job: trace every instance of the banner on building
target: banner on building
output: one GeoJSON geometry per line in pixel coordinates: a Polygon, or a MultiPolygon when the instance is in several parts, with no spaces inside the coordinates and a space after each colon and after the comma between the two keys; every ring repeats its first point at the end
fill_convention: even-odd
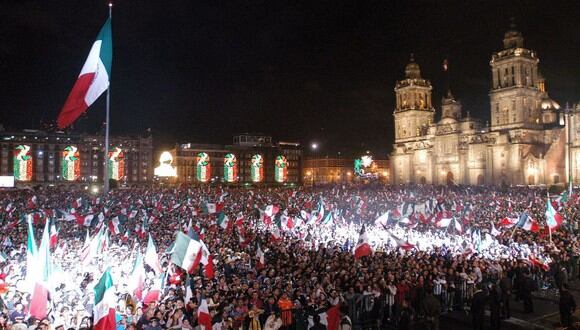
{"type": "Polygon", "coordinates": [[[122,180],[125,174],[124,171],[125,162],[124,157],[124,153],[121,148],[115,147],[114,150],[109,152],[108,159],[108,173],[110,179],[118,180],[122,180]]]}
{"type": "Polygon", "coordinates": [[[263,159],[262,155],[258,154],[256,154],[252,156],[251,161],[251,181],[254,182],[262,182],[264,177],[263,170],[263,159]]]}
{"type": "Polygon", "coordinates": [[[80,176],[80,155],[77,146],[68,146],[62,151],[61,168],[61,175],[63,179],[69,181],[73,181],[77,180],[80,176]]]}
{"type": "Polygon", "coordinates": [[[32,156],[31,147],[27,145],[18,145],[14,151],[14,176],[15,180],[20,181],[32,181],[33,165],[33,161],[32,156]]]}
{"type": "Polygon", "coordinates": [[[196,163],[197,171],[196,176],[198,181],[201,182],[205,183],[209,181],[211,177],[211,169],[210,158],[208,154],[204,152],[200,152],[197,156],[196,163]]]}
{"type": "Polygon", "coordinates": [[[238,173],[237,172],[237,160],[235,155],[231,153],[229,153],[225,155],[224,160],[224,181],[230,183],[236,182],[238,173]]]}
{"type": "Polygon", "coordinates": [[[275,181],[279,183],[282,183],[287,181],[288,162],[285,156],[281,155],[278,155],[275,161],[275,181]]]}

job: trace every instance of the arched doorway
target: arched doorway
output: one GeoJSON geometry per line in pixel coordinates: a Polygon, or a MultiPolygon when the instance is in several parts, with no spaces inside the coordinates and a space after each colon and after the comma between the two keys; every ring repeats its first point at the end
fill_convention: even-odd
{"type": "Polygon", "coordinates": [[[481,174],[477,176],[477,185],[484,185],[484,176],[481,174]]]}
{"type": "Polygon", "coordinates": [[[454,176],[452,172],[450,171],[447,172],[446,181],[448,185],[453,184],[454,184],[454,176]]]}
{"type": "Polygon", "coordinates": [[[426,178],[423,176],[421,176],[419,180],[419,183],[422,184],[426,184],[426,178]]]}
{"type": "Polygon", "coordinates": [[[528,185],[535,185],[535,179],[534,175],[529,175],[528,178],[528,185]]]}

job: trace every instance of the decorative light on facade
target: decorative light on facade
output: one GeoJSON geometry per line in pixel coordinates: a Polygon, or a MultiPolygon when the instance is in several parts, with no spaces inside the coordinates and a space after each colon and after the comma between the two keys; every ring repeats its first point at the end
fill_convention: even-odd
{"type": "Polygon", "coordinates": [[[154,174],[159,177],[177,177],[177,172],[175,167],[171,166],[173,159],[172,154],[167,151],[165,151],[161,153],[159,161],[160,165],[154,169],[154,174]]]}

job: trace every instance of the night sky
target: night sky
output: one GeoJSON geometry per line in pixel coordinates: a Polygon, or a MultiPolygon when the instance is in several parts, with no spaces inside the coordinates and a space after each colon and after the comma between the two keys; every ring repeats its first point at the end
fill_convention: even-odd
{"type": "MultiPolygon", "coordinates": [[[[393,139],[394,82],[401,78],[410,53],[414,53],[423,75],[432,81],[437,111],[446,86],[446,79],[441,62],[448,57],[452,92],[462,101],[465,110],[485,120],[489,117],[488,93],[490,84],[489,62],[491,53],[501,49],[503,34],[509,27],[510,17],[514,17],[518,28],[524,34],[526,46],[537,51],[550,96],[562,104],[580,101],[580,25],[578,1],[436,1],[265,1],[117,0],[113,9],[112,133],[136,134],[150,127],[157,145],[161,147],[177,142],[229,143],[233,135],[240,132],[263,132],[281,140],[320,143],[322,154],[355,153],[370,150],[382,158],[390,152],[393,139]]],[[[52,1],[0,1],[0,122],[8,129],[38,128],[40,121],[55,121],[107,14],[107,2],[102,0],[52,1]]],[[[76,125],[75,130],[98,132],[104,119],[104,100],[103,96],[76,125]]]]}

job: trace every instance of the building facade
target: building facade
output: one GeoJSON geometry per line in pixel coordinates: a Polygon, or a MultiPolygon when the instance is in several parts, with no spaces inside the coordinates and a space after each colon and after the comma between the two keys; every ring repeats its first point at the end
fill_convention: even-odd
{"type": "Polygon", "coordinates": [[[569,174],[576,184],[580,179],[580,118],[580,107],[576,106],[565,110],[548,96],[544,80],[538,70],[539,60],[535,51],[525,48],[522,34],[513,27],[504,36],[503,49],[493,54],[490,61],[492,81],[489,93],[490,100],[491,122],[486,124],[463,111],[461,103],[449,91],[442,101],[440,121],[435,122],[436,112],[431,101],[432,86],[429,81],[421,76],[420,67],[412,58],[405,70],[405,78],[397,82],[395,87],[396,105],[394,112],[395,128],[395,144],[391,159],[392,167],[392,179],[394,183],[421,183],[444,184],[452,183],[476,185],[490,184],[561,185],[567,182],[569,174]]]}
{"type": "Polygon", "coordinates": [[[217,183],[238,184],[264,184],[273,185],[298,184],[302,182],[301,176],[302,168],[302,149],[299,143],[282,141],[274,142],[270,136],[260,135],[242,134],[234,137],[232,145],[202,144],[188,143],[176,145],[171,151],[177,171],[177,176],[174,180],[178,183],[193,184],[217,183]]]}
{"type": "MultiPolygon", "coordinates": [[[[307,185],[322,184],[349,183],[358,181],[354,168],[355,159],[349,158],[311,157],[305,159],[302,174],[303,183],[307,185]]],[[[389,160],[383,159],[374,159],[369,172],[376,174],[376,178],[382,182],[386,183],[390,183],[390,164],[389,160]]]]}
{"type": "MultiPolygon", "coordinates": [[[[16,186],[22,186],[43,184],[68,185],[81,184],[102,183],[104,175],[104,137],[100,135],[76,134],[68,134],[35,130],[25,130],[21,132],[10,132],[0,131],[0,176],[15,176],[16,186]]],[[[115,179],[121,184],[131,185],[136,184],[151,183],[153,176],[153,141],[150,135],[146,137],[110,136],[109,176],[115,179]]]]}

